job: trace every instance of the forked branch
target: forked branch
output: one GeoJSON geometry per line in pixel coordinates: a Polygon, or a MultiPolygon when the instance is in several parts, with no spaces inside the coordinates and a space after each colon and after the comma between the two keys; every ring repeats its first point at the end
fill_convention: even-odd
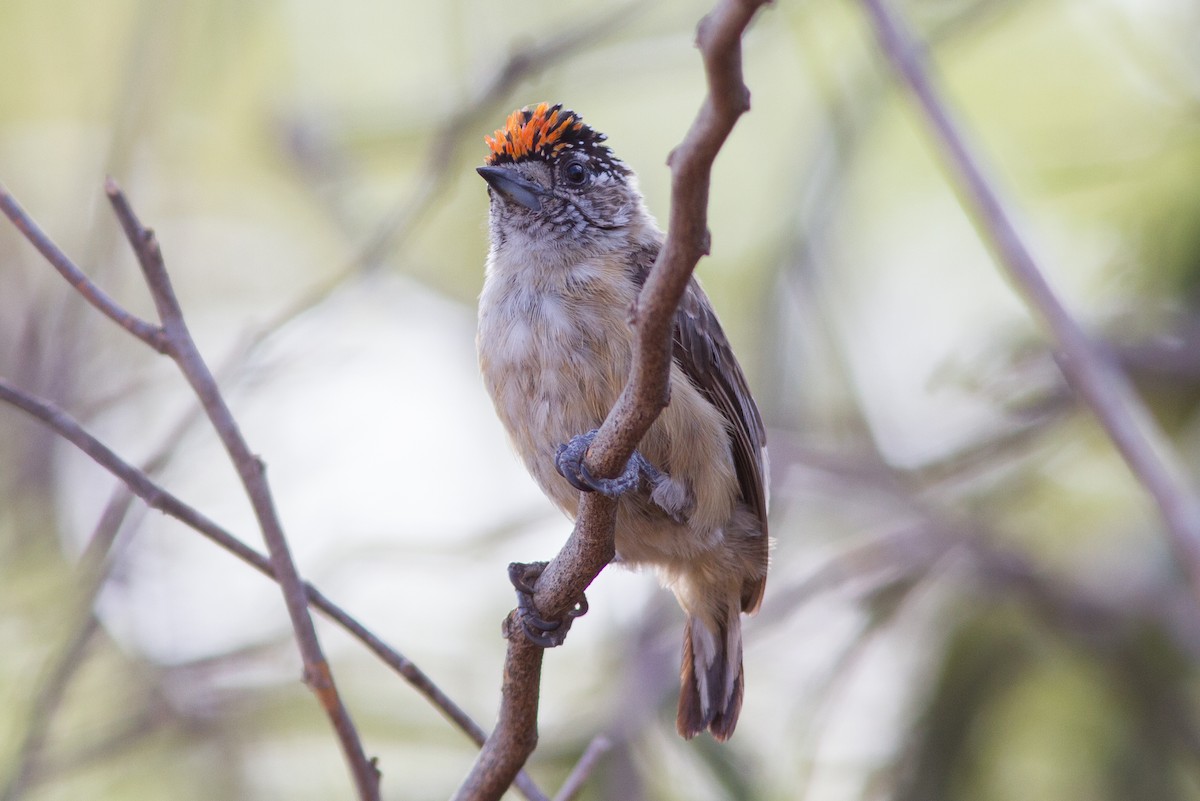
{"type": "Polygon", "coordinates": [[[173,359],[192,388],[229,455],[247,493],[270,554],[272,572],[281,587],[304,665],[304,679],[329,717],[355,781],[359,797],[365,801],[379,798],[379,774],[372,761],[367,758],[352,720],[338,694],[329,665],[320,646],[308,608],[308,594],[295,566],[265,476],[264,464],[251,452],[209,369],[188,330],[164,264],[162,254],[153,232],[141,225],[118,186],[110,179],[106,186],[107,195],[137,257],[162,323],[157,327],[128,313],[84,274],[61,252],[5,189],[0,186],[0,209],[53,266],[89,303],[145,343],[173,359]]]}
{"type": "MultiPolygon", "coordinates": [[[[124,460],[70,416],[49,402],[29,394],[0,377],[0,401],[20,410],[39,421],[85,454],[120,481],[148,506],[178,520],[271,580],[277,580],[270,560],[226,529],[152,480],[144,471],[124,460]]],[[[478,745],[483,745],[486,733],[413,662],[383,641],[314,586],[305,581],[304,587],[309,605],[318,610],[360,642],[412,686],[478,745]]],[[[517,786],[530,801],[545,801],[546,795],[523,773],[518,776],[517,786]]]]}

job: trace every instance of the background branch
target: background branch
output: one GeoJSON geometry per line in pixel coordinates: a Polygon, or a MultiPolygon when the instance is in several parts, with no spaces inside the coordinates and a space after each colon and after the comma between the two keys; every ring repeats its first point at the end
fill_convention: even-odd
{"type": "MultiPolygon", "coordinates": [[[[62,410],[0,378],[0,401],[20,410],[42,423],[84,453],[119,480],[148,506],[180,521],[270,579],[278,582],[273,562],[233,534],[149,478],[145,472],[127,462],[62,410]]],[[[321,611],[401,676],[478,745],[483,745],[486,733],[414,663],[384,642],[309,582],[303,584],[307,603],[321,611]]],[[[515,783],[529,801],[544,801],[546,796],[523,771],[515,783]]],[[[52,680],[53,690],[48,692],[59,692],[61,681],[52,680]]],[[[76,652],[80,646],[71,644],[66,650],[76,652]]]]}
{"type": "Polygon", "coordinates": [[[162,328],[146,330],[148,325],[124,311],[51,243],[7,191],[0,190],[0,203],[6,215],[87,301],[145,343],[172,357],[193,389],[232,460],[247,493],[271,555],[272,566],[283,593],[305,667],[304,681],[313,690],[332,724],[353,774],[360,799],[378,799],[378,771],[366,756],[352,720],[340,697],[307,610],[307,594],[291,556],[264,474],[264,465],[250,450],[190,334],[169,279],[156,238],[150,230],[142,226],[116,184],[110,179],[105,188],[116,214],[137,257],[162,322],[162,328]]]}
{"type": "Polygon", "coordinates": [[[106,193],[137,257],[160,317],[168,345],[168,352],[188,381],[231,459],[249,499],[268,549],[275,575],[282,590],[304,665],[304,681],[316,695],[334,727],[362,799],[379,799],[379,774],[373,762],[367,758],[352,720],[337,691],[331,669],[321,647],[307,607],[307,595],[291,554],[265,475],[265,465],[250,449],[218,387],[215,378],[200,354],[188,329],[165,267],[160,247],[152,231],[142,225],[114,180],[108,179],[106,193]]]}
{"type": "Polygon", "coordinates": [[[1153,498],[1162,516],[1176,559],[1188,578],[1194,598],[1200,603],[1200,504],[1185,472],[1173,455],[1172,448],[1113,359],[1088,337],[1053,290],[1006,206],[940,94],[923,59],[922,50],[904,22],[885,0],[862,0],[883,51],[899,79],[908,87],[935,139],[955,187],[968,206],[977,227],[996,252],[1010,280],[1035,317],[1052,338],[1061,371],[1111,439],[1136,478],[1153,498]]]}
{"type": "MultiPolygon", "coordinates": [[[[435,130],[423,172],[410,196],[380,225],[350,265],[288,307],[253,334],[244,339],[228,362],[239,362],[287,322],[316,305],[350,277],[375,264],[385,251],[412,232],[428,206],[444,191],[453,175],[453,164],[461,146],[477,122],[497,107],[518,83],[607,36],[634,17],[644,5],[631,2],[609,9],[567,30],[516,48],[489,82],[435,130]]],[[[188,364],[183,371],[198,393],[207,393],[205,408],[210,417],[225,418],[217,427],[236,433],[237,427],[219,395],[209,392],[217,383],[193,346],[188,350],[188,335],[151,233],[142,227],[119,189],[111,181],[106,189],[126,233],[137,254],[161,317],[176,316],[180,322],[175,331],[186,339],[182,348],[175,348],[164,329],[130,314],[111,298],[63,253],[4,188],[0,186],[0,206],[18,229],[81,295],[99,310],[150,346],[188,364]]],[[[436,698],[441,692],[411,663],[381,646],[369,631],[349,618],[341,621],[347,628],[358,628],[357,636],[426,694],[478,744],[483,742],[485,733],[447,698],[441,704],[436,698]]],[[[243,480],[261,467],[249,452],[234,442],[230,453],[243,480]],[[246,471],[246,455],[251,457],[250,471],[246,471]]],[[[517,776],[516,785],[530,799],[546,798],[523,771],[517,776]]],[[[172,443],[200,417],[191,408],[165,440],[172,443]]],[[[256,515],[265,508],[268,519],[274,516],[269,495],[257,494],[256,515]]],[[[365,760],[347,756],[359,774],[367,767],[365,760]]],[[[288,612],[294,617],[297,595],[291,593],[288,612]]],[[[322,676],[324,672],[306,667],[306,678],[322,676]]],[[[167,446],[157,458],[165,461],[167,446]]]]}
{"type": "MultiPolygon", "coordinates": [[[[704,64],[709,89],[699,113],[681,144],[667,158],[672,171],[671,211],[667,239],[641,293],[634,316],[636,338],[634,362],[625,390],[601,427],[587,456],[587,466],[595,476],[616,476],[669,399],[667,390],[672,349],[672,317],[698,260],[708,252],[707,204],[712,163],[739,117],[750,107],[741,69],[741,37],[764,0],[721,0],[698,26],[696,42],[704,64]]],[[[455,798],[459,801],[498,799],[537,745],[537,709],[543,651],[520,635],[509,637],[498,722],[455,798]]],[[[582,493],[575,527],[565,546],[540,575],[534,596],[536,608],[548,619],[561,618],[614,556],[615,501],[595,493],[582,493]]]]}
{"type": "Polygon", "coordinates": [[[0,184],[0,209],[20,232],[73,288],[100,312],[149,346],[161,353],[166,353],[167,345],[163,331],[158,327],[130,313],[86,276],[21,207],[5,187],[0,184]]]}

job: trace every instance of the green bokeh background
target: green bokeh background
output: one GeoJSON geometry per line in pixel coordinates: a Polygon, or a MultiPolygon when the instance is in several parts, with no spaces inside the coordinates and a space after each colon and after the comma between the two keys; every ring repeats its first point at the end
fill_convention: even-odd
{"type": "MultiPolygon", "coordinates": [[[[763,613],[747,626],[747,706],[732,742],[678,741],[672,727],[680,615],[650,575],[605,571],[568,646],[548,656],[534,778],[551,795],[597,733],[613,741],[583,799],[877,799],[1001,801],[1200,799],[1199,610],[1172,561],[1155,507],[1060,378],[1045,339],[1003,278],[946,180],[922,121],[888,74],[860,5],[852,0],[779,1],[761,13],[745,42],[745,73],[754,101],[716,162],[711,199],[712,254],[698,269],[749,374],[771,431],[774,562],[763,613]]],[[[458,430],[494,444],[502,439],[472,372],[470,321],[487,245],[482,139],[515,107],[548,98],[577,109],[636,171],[653,213],[666,220],[670,177],[664,160],[691,123],[705,90],[692,32],[707,3],[255,2],[3,0],[0,4],[0,180],[81,266],[139,315],[154,313],[103,197],[104,176],[114,176],[158,238],[200,344],[249,420],[248,435],[271,468],[285,522],[316,528],[320,545],[298,551],[301,569],[421,666],[487,728],[494,722],[503,647],[495,625],[512,605],[504,565],[553,555],[568,526],[532,493],[514,458],[485,463],[459,438],[447,470],[416,433],[458,430]],[[521,489],[490,524],[422,534],[411,520],[454,520],[492,485],[521,489]],[[308,451],[308,475],[355,471],[356,495],[303,491],[282,445],[308,451]],[[307,356],[331,341],[361,343],[368,362],[353,376],[307,356]],[[367,464],[374,449],[435,478],[436,494],[367,464]],[[288,416],[314,384],[286,381],[317,370],[329,415],[288,416]],[[513,54],[545,53],[510,86],[493,84],[513,54]],[[321,450],[334,420],[348,426],[348,462],[321,450]],[[400,347],[434,352],[435,370],[414,373],[400,347]],[[404,330],[383,325],[393,293],[406,299],[404,330]],[[388,419],[364,411],[364,394],[381,392],[388,419]],[[383,545],[354,538],[357,528],[391,532],[383,545]],[[246,334],[265,331],[265,340],[246,354],[246,334]]],[[[205,591],[143,590],[146,549],[175,575],[188,564],[146,529],[191,536],[133,504],[103,573],[79,553],[115,485],[13,409],[0,411],[0,800],[352,798],[334,736],[307,690],[276,599],[219,612],[226,578],[199,580],[205,591]],[[216,632],[254,624],[228,648],[203,650],[197,619],[216,632]],[[137,608],[160,605],[163,631],[143,629],[137,608]]],[[[946,95],[1069,309],[1127,370],[1188,471],[1200,453],[1200,319],[1200,7],[1190,0],[918,0],[900,6],[926,41],[946,95]]],[[[157,475],[203,509],[238,509],[238,492],[202,427],[162,439],[190,401],[170,369],[86,307],[7,225],[0,226],[0,376],[59,404],[137,462],[165,443],[173,458],[157,475]]],[[[370,754],[379,756],[385,798],[448,798],[471,765],[473,746],[367,652],[322,622],[335,673],[370,754]]],[[[239,582],[249,569],[217,554],[218,575],[239,582]]]]}

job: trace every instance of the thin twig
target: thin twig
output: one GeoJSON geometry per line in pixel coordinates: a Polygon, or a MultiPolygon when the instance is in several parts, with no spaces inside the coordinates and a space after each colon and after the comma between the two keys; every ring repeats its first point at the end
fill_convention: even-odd
{"type": "Polygon", "coordinates": [[[309,614],[305,589],[291,554],[265,475],[265,465],[250,449],[210,370],[191,336],[165,266],[161,250],[152,231],[142,225],[116,183],[110,178],[106,183],[106,193],[136,255],[159,315],[168,346],[168,353],[178,366],[199,400],[231,460],[247,494],[268,549],[304,664],[304,680],[317,697],[331,722],[355,780],[360,799],[379,799],[379,773],[372,760],[368,759],[349,713],[341,699],[309,614]]]}
{"type": "Polygon", "coordinates": [[[366,756],[350,716],[337,693],[333,678],[307,610],[307,597],[293,561],[264,474],[264,465],[249,449],[213,377],[191,337],[169,279],[158,244],[152,232],[142,226],[116,184],[110,178],[105,189],[140,264],[160,317],[161,329],[128,313],[71,262],[32,220],[9,193],[0,186],[0,207],[13,223],[86,300],[140,340],[173,359],[193,389],[232,460],[247,493],[272,558],[305,667],[305,679],[329,717],[352,772],[361,799],[378,799],[378,771],[366,756]]]}
{"type": "MultiPolygon", "coordinates": [[[[634,362],[626,388],[603,424],[585,459],[593,475],[608,477],[618,474],[667,402],[673,315],[698,260],[708,252],[707,206],[711,165],[738,118],[749,108],[749,94],[741,75],[741,36],[764,0],[721,0],[699,24],[696,42],[703,58],[709,92],[689,132],[667,160],[673,175],[668,237],[640,295],[634,321],[636,340],[634,362]]],[[[543,651],[521,635],[509,637],[498,722],[456,797],[456,801],[491,801],[498,800],[536,746],[538,698],[543,651]]],[[[613,557],[616,502],[597,493],[582,494],[575,528],[561,551],[542,572],[535,589],[535,607],[551,620],[565,613],[613,557]]]]}
{"type": "Polygon", "coordinates": [[[1115,362],[1085,333],[1051,287],[996,190],[967,144],[966,139],[934,84],[920,47],[904,22],[884,0],[863,0],[881,47],[899,78],[908,86],[934,136],[957,191],[972,210],[975,223],[997,254],[1008,276],[1030,310],[1051,337],[1057,352],[1057,361],[1065,377],[1102,426],[1132,472],[1158,505],[1177,562],[1188,578],[1193,596],[1200,602],[1200,502],[1168,442],[1115,362]]]}
{"type": "MultiPolygon", "coordinates": [[[[148,506],[180,521],[268,578],[277,581],[271,560],[156,483],[143,471],[124,460],[70,416],[54,405],[22,390],[0,376],[0,401],[21,410],[42,423],[84,453],[119,480],[148,506]]],[[[435,707],[460,728],[479,746],[486,740],[484,731],[459,707],[413,662],[389,646],[310,583],[304,582],[306,601],[358,640],[429,700],[435,707]]],[[[547,797],[523,772],[516,783],[530,801],[544,801],[547,797]]]]}
{"type": "MultiPolygon", "coordinates": [[[[125,482],[129,490],[151,506],[184,522],[269,577],[277,580],[272,562],[151,481],[146,470],[139,470],[121,459],[60,410],[0,379],[0,399],[35,416],[125,482]]],[[[11,196],[0,188],[0,201],[11,220],[59,270],[68,281],[96,307],[157,350],[175,356],[176,337],[164,335],[164,331],[127,314],[123,308],[110,299],[43,233],[11,196]]],[[[387,645],[312,586],[304,582],[306,601],[343,627],[403,677],[479,745],[484,744],[485,732],[434,684],[419,667],[387,645]]],[[[109,184],[110,196],[150,281],[155,281],[154,295],[161,315],[183,321],[167,278],[152,234],[140,226],[118,189],[109,184]]],[[[514,783],[530,801],[543,801],[547,798],[524,771],[519,772],[514,783]]],[[[585,755],[573,776],[585,771],[598,755],[585,755]]],[[[113,496],[112,505],[124,505],[123,492],[113,496]]],[[[165,459],[164,450],[150,459],[151,466],[165,459]]]]}
{"type": "Polygon", "coordinates": [[[130,313],[94,283],[62,251],[24,210],[4,186],[0,184],[0,209],[21,233],[76,291],[98,310],[146,344],[161,353],[166,353],[166,343],[163,331],[158,327],[130,313]]]}
{"type": "MultiPolygon", "coordinates": [[[[415,229],[424,210],[430,208],[457,177],[458,154],[468,137],[477,135],[478,122],[500,105],[516,85],[568,58],[576,56],[627,23],[648,6],[638,0],[633,0],[606,10],[570,29],[521,47],[512,52],[487,84],[443,122],[433,136],[421,176],[414,180],[416,186],[373,230],[360,246],[355,257],[331,275],[292,299],[264,322],[245,332],[214,371],[220,380],[232,375],[255,351],[286,325],[325,301],[352,278],[370,270],[387,253],[401,246],[415,229]]],[[[165,462],[173,445],[201,417],[193,407],[187,411],[166,436],[156,458],[165,462]]],[[[74,274],[83,274],[71,265],[74,274]]]]}
{"type": "Polygon", "coordinates": [[[614,476],[622,469],[639,441],[668,402],[668,380],[672,351],[672,324],[674,312],[699,259],[710,251],[710,234],[706,223],[711,166],[739,116],[750,108],[750,94],[742,79],[740,40],[745,29],[764,0],[721,0],[698,26],[696,43],[702,54],[709,89],[698,115],[681,144],[667,157],[672,174],[671,207],[667,239],[639,297],[635,314],[636,356],[628,384],[588,452],[588,467],[595,475],[614,476]]]}
{"type": "Polygon", "coordinates": [[[589,744],[580,758],[555,796],[553,801],[572,801],[582,790],[599,761],[612,747],[611,741],[603,735],[597,735],[589,744]]]}

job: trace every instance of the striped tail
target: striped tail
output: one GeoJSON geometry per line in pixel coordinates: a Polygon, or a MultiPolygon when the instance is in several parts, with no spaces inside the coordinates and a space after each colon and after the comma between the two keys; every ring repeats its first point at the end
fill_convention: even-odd
{"type": "Polygon", "coordinates": [[[676,729],[682,737],[689,739],[707,729],[716,740],[723,742],[732,735],[741,709],[744,691],[740,610],[735,606],[729,608],[723,620],[714,620],[715,630],[698,617],[689,616],[685,627],[681,671],[681,684],[676,729]]]}

